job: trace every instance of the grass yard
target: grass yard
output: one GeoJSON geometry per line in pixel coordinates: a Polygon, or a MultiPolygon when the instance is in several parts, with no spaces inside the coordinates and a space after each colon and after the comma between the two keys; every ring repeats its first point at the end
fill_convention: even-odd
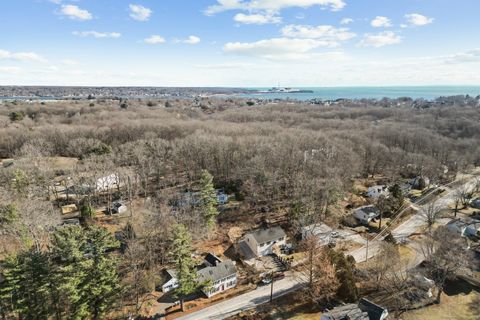
{"type": "Polygon", "coordinates": [[[442,299],[440,305],[434,305],[417,310],[404,313],[401,317],[404,320],[480,320],[480,292],[469,285],[462,281],[458,281],[446,293],[442,294],[442,299]]]}

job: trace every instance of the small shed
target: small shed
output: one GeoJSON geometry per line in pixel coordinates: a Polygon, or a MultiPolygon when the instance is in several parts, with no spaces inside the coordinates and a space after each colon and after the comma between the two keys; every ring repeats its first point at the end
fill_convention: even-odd
{"type": "Polygon", "coordinates": [[[78,210],[78,206],[77,208],[76,204],[68,204],[70,205],[65,205],[61,207],[61,210],[63,215],[75,212],[78,210]]]}

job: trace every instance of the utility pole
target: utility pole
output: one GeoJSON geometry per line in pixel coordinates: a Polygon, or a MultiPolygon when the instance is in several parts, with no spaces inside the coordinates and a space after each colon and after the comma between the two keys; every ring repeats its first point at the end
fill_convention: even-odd
{"type": "Polygon", "coordinates": [[[368,254],[369,240],[368,236],[367,234],[366,245],[366,262],[368,262],[368,254]]]}
{"type": "Polygon", "coordinates": [[[271,285],[270,300],[270,304],[273,300],[273,283],[274,285],[273,273],[271,276],[271,285]]]}

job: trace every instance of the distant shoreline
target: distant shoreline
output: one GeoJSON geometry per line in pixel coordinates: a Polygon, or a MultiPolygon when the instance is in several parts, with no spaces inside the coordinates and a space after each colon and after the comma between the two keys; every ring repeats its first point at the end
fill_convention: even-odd
{"type": "Polygon", "coordinates": [[[232,98],[262,100],[298,100],[302,101],[317,100],[337,100],[341,99],[350,100],[372,99],[379,100],[386,98],[391,99],[405,98],[433,100],[439,97],[445,97],[467,95],[475,97],[480,95],[480,86],[392,86],[374,87],[370,86],[360,87],[292,87],[283,92],[276,88],[253,87],[247,88],[213,87],[73,87],[67,86],[63,87],[51,86],[0,86],[0,101],[24,100],[41,101],[112,99],[122,100],[129,99],[139,99],[143,100],[154,99],[183,99],[220,98],[232,98]]]}

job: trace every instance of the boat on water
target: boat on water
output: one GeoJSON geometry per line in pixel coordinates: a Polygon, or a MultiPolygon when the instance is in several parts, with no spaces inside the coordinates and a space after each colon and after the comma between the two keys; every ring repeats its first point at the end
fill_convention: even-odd
{"type": "Polygon", "coordinates": [[[263,91],[259,91],[259,93],[313,93],[314,91],[312,90],[308,90],[300,89],[285,87],[273,87],[273,88],[263,91]]]}

